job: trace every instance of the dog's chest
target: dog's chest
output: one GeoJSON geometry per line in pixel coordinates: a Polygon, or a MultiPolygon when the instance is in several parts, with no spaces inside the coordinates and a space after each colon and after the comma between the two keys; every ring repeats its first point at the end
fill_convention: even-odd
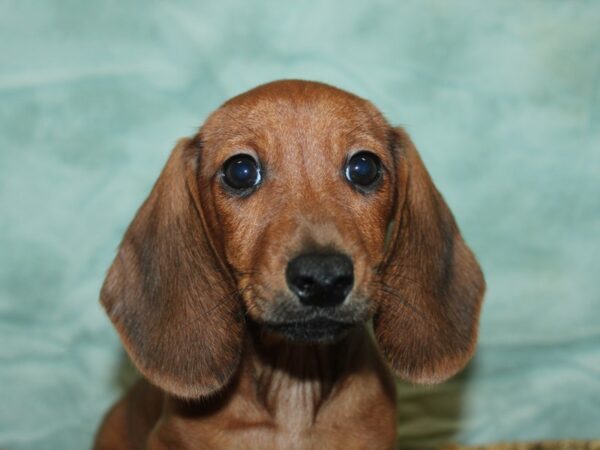
{"type": "Polygon", "coordinates": [[[375,428],[368,428],[367,423],[361,424],[350,422],[345,424],[322,422],[309,429],[287,429],[260,424],[228,430],[219,429],[217,433],[213,426],[205,426],[197,427],[193,430],[186,426],[186,432],[176,436],[173,432],[175,428],[169,427],[168,437],[164,439],[156,435],[150,438],[146,447],[149,450],[165,450],[174,448],[196,450],[204,449],[275,450],[281,449],[292,450],[335,450],[339,449],[350,450],[356,449],[387,450],[394,448],[394,427],[384,423],[379,423],[375,428]]]}
{"type": "Polygon", "coordinates": [[[379,395],[364,396],[365,392],[374,392],[370,389],[328,391],[326,396],[320,383],[302,382],[280,378],[273,384],[268,396],[260,401],[239,396],[223,411],[200,420],[196,417],[173,417],[162,420],[155,431],[161,437],[159,446],[148,445],[149,450],[170,448],[193,449],[265,449],[313,450],[330,449],[366,449],[381,450],[393,448],[395,435],[395,416],[394,403],[379,395]]]}

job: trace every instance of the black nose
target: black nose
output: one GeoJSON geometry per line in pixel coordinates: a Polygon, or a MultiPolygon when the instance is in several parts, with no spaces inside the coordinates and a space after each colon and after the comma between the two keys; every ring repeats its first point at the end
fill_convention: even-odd
{"type": "Polygon", "coordinates": [[[350,258],[344,255],[335,253],[331,254],[308,253],[297,256],[289,262],[286,271],[286,279],[289,287],[297,296],[301,303],[305,305],[328,307],[342,303],[352,288],[354,279],[353,274],[353,264],[350,258]]]}

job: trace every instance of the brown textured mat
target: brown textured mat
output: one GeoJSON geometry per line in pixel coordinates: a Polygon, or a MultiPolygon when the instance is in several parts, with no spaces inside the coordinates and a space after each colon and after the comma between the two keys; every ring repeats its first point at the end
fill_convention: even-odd
{"type": "Polygon", "coordinates": [[[446,446],[439,449],[440,450],[600,450],[600,440],[592,440],[588,441],[582,440],[564,440],[562,441],[544,441],[524,442],[502,443],[478,446],[446,446]]]}

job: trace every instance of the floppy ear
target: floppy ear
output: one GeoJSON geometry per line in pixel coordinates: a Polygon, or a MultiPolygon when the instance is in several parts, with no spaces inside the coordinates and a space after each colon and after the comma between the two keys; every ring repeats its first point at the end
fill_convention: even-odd
{"type": "Polygon", "coordinates": [[[240,305],[235,297],[233,284],[215,252],[206,231],[197,184],[198,149],[183,138],[176,146],[154,187],[127,230],[101,291],[101,302],[117,329],[128,353],[136,366],[149,381],[170,393],[185,398],[195,398],[208,395],[226,384],[238,367],[242,348],[243,320],[240,305]]]}
{"type": "Polygon", "coordinates": [[[480,307],[485,289],[484,279],[476,259],[462,238],[452,214],[441,195],[435,187],[408,135],[402,129],[394,129],[394,152],[396,167],[396,205],[392,225],[392,233],[381,273],[380,307],[374,318],[374,330],[381,348],[392,367],[400,377],[416,383],[432,383],[442,381],[463,368],[474,352],[477,336],[480,307]]]}

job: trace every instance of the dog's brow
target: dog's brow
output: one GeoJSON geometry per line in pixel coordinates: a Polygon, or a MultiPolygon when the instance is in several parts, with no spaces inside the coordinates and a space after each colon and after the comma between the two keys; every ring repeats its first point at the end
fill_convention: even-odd
{"type": "Polygon", "coordinates": [[[369,113],[366,120],[362,120],[354,127],[344,134],[344,138],[348,137],[350,135],[360,128],[362,127],[365,122],[369,121],[373,122],[375,117],[376,117],[377,113],[369,113]]]}
{"type": "Polygon", "coordinates": [[[233,121],[242,126],[252,133],[256,138],[260,139],[260,135],[253,129],[245,123],[237,118],[224,108],[223,107],[222,111],[229,119],[233,121]]]}

